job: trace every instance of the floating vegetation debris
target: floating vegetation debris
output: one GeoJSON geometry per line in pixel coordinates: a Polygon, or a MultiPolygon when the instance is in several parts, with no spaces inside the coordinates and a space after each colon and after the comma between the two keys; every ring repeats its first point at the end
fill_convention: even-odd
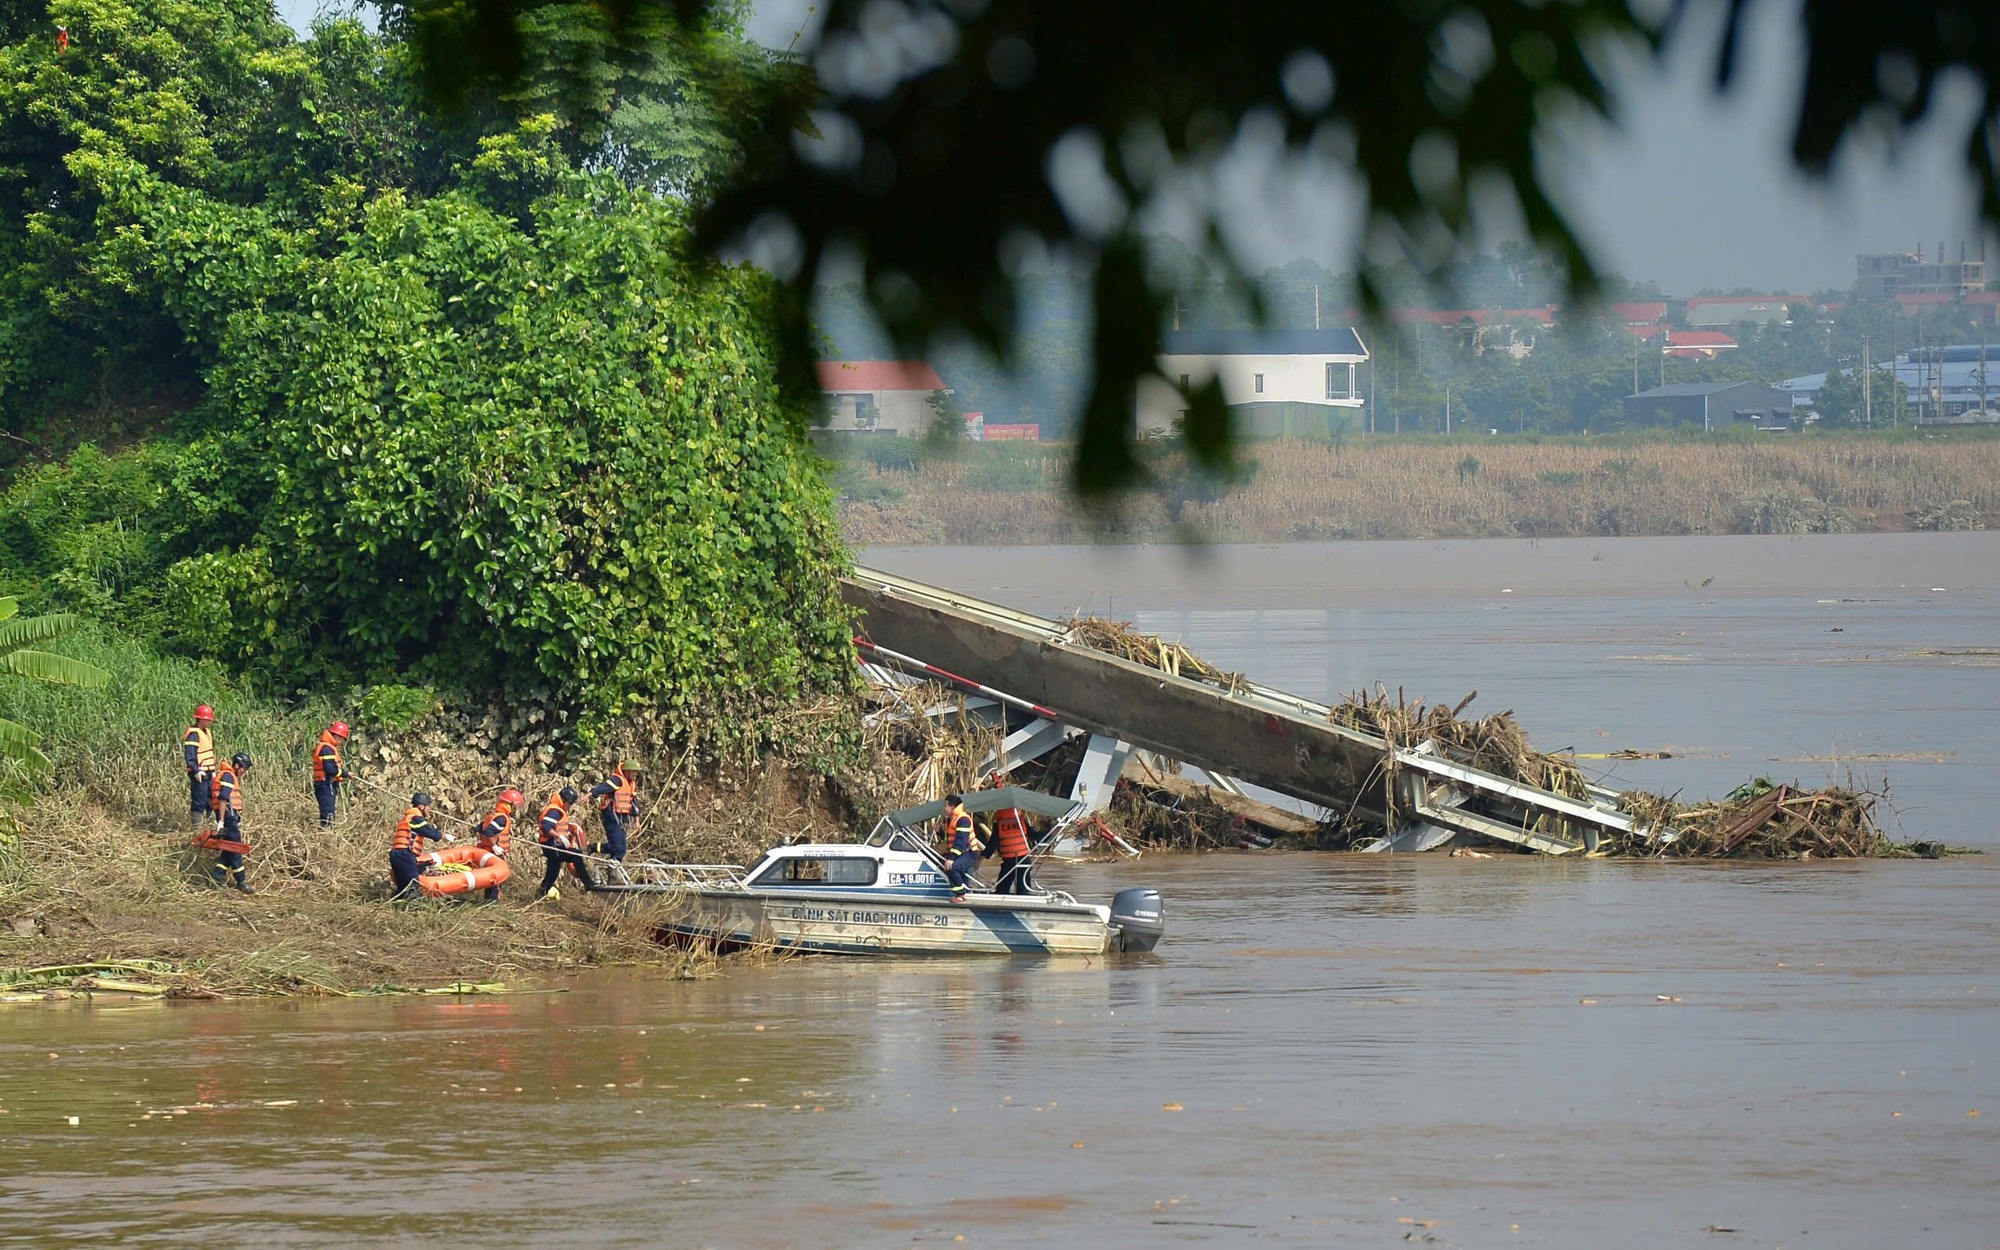
{"type": "Polygon", "coordinates": [[[1621,849],[1624,853],[1672,858],[1812,859],[1916,856],[1933,858],[1944,851],[1929,843],[1895,844],[1882,834],[1873,819],[1873,809],[1880,795],[1833,786],[1809,790],[1759,777],[1734,790],[1721,802],[1686,806],[1659,795],[1634,790],[1620,796],[1620,805],[1639,818],[1643,833],[1621,849]]]}

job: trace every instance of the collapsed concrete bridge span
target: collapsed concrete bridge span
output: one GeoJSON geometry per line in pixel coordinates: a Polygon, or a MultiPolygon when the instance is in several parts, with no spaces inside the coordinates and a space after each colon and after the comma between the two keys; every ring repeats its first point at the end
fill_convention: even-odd
{"type": "Polygon", "coordinates": [[[1232,793],[1244,782],[1387,830],[1369,849],[1427,849],[1461,837],[1496,840],[1556,855],[1595,849],[1601,838],[1632,831],[1632,817],[1617,809],[1612,793],[1593,787],[1587,799],[1575,799],[1474,768],[1430,742],[1404,748],[1329,720],[1330,706],[1241,679],[1224,685],[1179,675],[1085,645],[1072,624],[1042,618],[882,571],[862,568],[843,583],[843,597],[861,616],[857,647],[864,662],[883,670],[944,679],[1028,718],[1007,735],[1007,758],[1018,763],[1081,733],[1091,738],[1074,796],[1101,808],[1135,751],[1194,766],[1232,793]]]}

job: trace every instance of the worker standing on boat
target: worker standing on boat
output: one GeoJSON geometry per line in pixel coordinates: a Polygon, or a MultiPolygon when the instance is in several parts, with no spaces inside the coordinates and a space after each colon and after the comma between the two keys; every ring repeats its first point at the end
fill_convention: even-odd
{"type": "Polygon", "coordinates": [[[206,703],[194,709],[191,726],[184,732],[182,744],[189,785],[191,826],[198,831],[211,807],[211,792],[217,761],[212,733],[215,711],[206,703]]]}
{"type": "Polygon", "coordinates": [[[313,755],[313,787],[319,810],[319,823],[322,828],[330,826],[335,819],[340,786],[348,780],[339,754],[350,734],[349,726],[345,722],[335,721],[320,736],[313,755]]]}
{"type": "Polygon", "coordinates": [[[436,854],[419,854],[424,839],[448,842],[455,840],[453,835],[442,831],[430,820],[431,796],[425,792],[415,792],[393,835],[389,856],[394,899],[408,898],[414,891],[415,883],[422,874],[424,863],[439,863],[436,854]]]}
{"type": "MultiPolygon", "coordinates": [[[[479,826],[476,843],[479,849],[502,860],[507,858],[511,840],[511,825],[515,814],[524,802],[524,795],[517,789],[509,788],[500,795],[493,810],[479,826]]],[[[489,902],[500,898],[501,886],[496,885],[485,888],[484,896],[489,902]]]]}
{"type": "MultiPolygon", "coordinates": [[[[1031,845],[1025,815],[1019,808],[998,809],[994,814],[994,826],[998,852],[1001,858],[1000,873],[996,881],[995,892],[999,894],[1025,895],[1032,892],[1030,856],[1031,845]]],[[[1000,788],[1005,779],[997,775],[993,778],[995,789],[1000,788]]]]}
{"type": "Polygon", "coordinates": [[[557,882],[565,864],[572,867],[588,889],[591,881],[580,851],[583,841],[582,831],[570,814],[578,795],[574,787],[564,786],[547,803],[541,813],[539,840],[545,860],[545,874],[535,896],[538,902],[543,899],[555,900],[560,898],[557,882]]]}
{"type": "Polygon", "coordinates": [[[626,855],[627,837],[625,822],[635,815],[636,786],[629,774],[639,771],[634,765],[622,762],[614,768],[613,772],[589,792],[599,811],[604,833],[603,854],[612,860],[622,861],[626,855]]]}
{"type": "Polygon", "coordinates": [[[255,893],[247,883],[241,824],[242,799],[241,778],[252,766],[252,757],[247,753],[238,751],[227,763],[215,770],[208,805],[216,821],[215,842],[225,844],[217,846],[217,863],[211,870],[211,876],[217,888],[232,883],[244,894],[255,893]]]}
{"type": "Polygon", "coordinates": [[[965,810],[963,797],[955,793],[945,796],[946,809],[944,817],[948,837],[947,852],[948,860],[947,877],[951,887],[951,895],[953,903],[969,903],[968,889],[971,876],[978,866],[981,846],[975,835],[973,817],[965,810]]]}

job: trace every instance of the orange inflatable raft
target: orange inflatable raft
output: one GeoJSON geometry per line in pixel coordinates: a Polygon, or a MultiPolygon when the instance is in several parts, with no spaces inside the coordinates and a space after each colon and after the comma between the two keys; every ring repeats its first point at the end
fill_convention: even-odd
{"type": "Polygon", "coordinates": [[[499,886],[509,879],[512,871],[505,859],[489,851],[474,846],[448,848],[436,853],[440,863],[416,881],[420,893],[431,896],[455,895],[499,886]]]}

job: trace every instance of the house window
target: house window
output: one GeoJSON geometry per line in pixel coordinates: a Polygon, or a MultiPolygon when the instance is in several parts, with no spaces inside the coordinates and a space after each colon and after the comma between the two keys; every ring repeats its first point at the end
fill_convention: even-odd
{"type": "Polygon", "coordinates": [[[1262,395],[1265,391],[1265,375],[1262,373],[1253,374],[1254,380],[1254,392],[1262,395]]]}
{"type": "Polygon", "coordinates": [[[1354,368],[1352,364],[1329,362],[1326,365],[1326,398],[1330,400],[1346,400],[1354,397],[1354,368]]]}

